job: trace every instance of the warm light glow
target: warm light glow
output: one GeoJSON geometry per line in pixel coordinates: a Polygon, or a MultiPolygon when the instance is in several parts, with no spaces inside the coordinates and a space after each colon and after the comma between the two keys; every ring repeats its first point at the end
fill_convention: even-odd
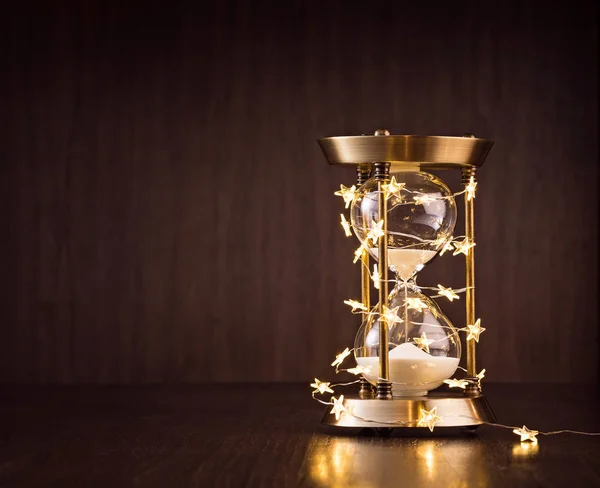
{"type": "Polygon", "coordinates": [[[397,314],[400,307],[398,306],[391,309],[384,305],[383,308],[383,312],[381,315],[381,320],[387,324],[390,330],[394,324],[402,322],[402,320],[397,314]]]}
{"type": "Polygon", "coordinates": [[[340,190],[335,192],[334,195],[342,197],[345,203],[345,208],[349,208],[350,205],[353,201],[355,197],[356,193],[356,187],[357,186],[353,185],[349,188],[343,185],[340,185],[340,190]]]}
{"type": "Polygon", "coordinates": [[[340,214],[341,218],[341,224],[345,232],[345,235],[348,237],[352,236],[351,226],[349,222],[346,219],[344,215],[345,214],[340,214]]]}
{"type": "Polygon", "coordinates": [[[537,442],[533,443],[532,441],[527,443],[521,443],[514,445],[512,449],[512,453],[513,457],[522,457],[526,458],[529,457],[533,457],[538,454],[539,449],[539,445],[537,442]]]}
{"type": "Polygon", "coordinates": [[[459,299],[460,297],[455,293],[453,289],[448,287],[448,288],[445,287],[440,284],[437,285],[439,292],[439,294],[446,297],[451,302],[455,299],[459,299]]]}
{"type": "Polygon", "coordinates": [[[341,395],[340,396],[337,400],[335,397],[332,397],[333,407],[330,413],[335,415],[336,420],[340,420],[339,419],[342,413],[346,411],[346,409],[343,404],[344,397],[345,396],[341,395]]]}
{"type": "Polygon", "coordinates": [[[420,338],[413,338],[413,340],[414,344],[418,346],[421,349],[428,353],[430,353],[429,345],[435,341],[427,338],[425,332],[423,332],[420,338]]]}
{"type": "Polygon", "coordinates": [[[315,382],[309,385],[314,388],[316,389],[312,392],[315,393],[319,392],[318,393],[322,394],[327,392],[328,393],[334,393],[334,391],[329,387],[330,383],[331,382],[323,382],[316,378],[315,377],[315,382]]]}
{"type": "Polygon", "coordinates": [[[413,298],[410,297],[405,299],[405,303],[406,303],[408,309],[414,309],[419,311],[420,313],[423,309],[424,308],[428,308],[426,304],[419,297],[413,298]]]}
{"type": "Polygon", "coordinates": [[[477,342],[479,342],[479,338],[480,334],[484,332],[486,329],[481,327],[480,322],[481,324],[481,319],[477,319],[474,325],[467,325],[466,330],[468,331],[467,340],[469,340],[473,339],[477,342]]]}
{"type": "Polygon", "coordinates": [[[405,186],[405,183],[398,183],[394,175],[388,184],[383,184],[382,189],[385,195],[385,199],[388,200],[391,196],[395,195],[401,200],[402,198],[400,192],[405,186]]]}
{"type": "Polygon", "coordinates": [[[353,263],[355,263],[360,259],[361,259],[363,255],[366,251],[366,249],[362,244],[360,247],[355,250],[354,255],[353,263]]]}
{"type": "Polygon", "coordinates": [[[421,205],[430,203],[436,200],[436,198],[428,194],[424,194],[417,196],[413,197],[415,202],[415,204],[421,205]]]}
{"type": "Polygon", "coordinates": [[[368,311],[368,308],[362,302],[356,301],[352,299],[344,300],[344,304],[350,305],[349,306],[353,309],[350,311],[354,312],[357,310],[368,311]]]}
{"type": "Polygon", "coordinates": [[[347,369],[346,371],[350,373],[356,375],[363,374],[370,374],[371,370],[371,366],[364,367],[360,365],[355,366],[357,367],[347,369]]]}
{"type": "Polygon", "coordinates": [[[378,289],[380,288],[380,284],[381,276],[378,270],[378,268],[377,264],[374,264],[372,278],[374,285],[375,288],[378,289]]]}
{"type": "Polygon", "coordinates": [[[448,251],[452,251],[454,249],[452,241],[448,241],[450,242],[445,243],[443,247],[440,251],[439,254],[440,256],[444,254],[444,253],[448,251]]]}
{"type": "Polygon", "coordinates": [[[345,358],[349,356],[351,352],[349,348],[347,346],[344,351],[336,356],[335,360],[331,364],[331,366],[336,367],[341,365],[345,359],[345,358]]]}
{"type": "Polygon", "coordinates": [[[481,382],[482,380],[485,376],[486,369],[484,368],[476,375],[478,386],[481,390],[481,382]]]}
{"type": "Polygon", "coordinates": [[[469,383],[469,381],[462,379],[448,379],[444,380],[445,384],[449,385],[450,388],[454,388],[458,387],[459,388],[465,389],[466,387],[469,383]]]}
{"type": "Polygon", "coordinates": [[[442,421],[442,418],[437,415],[437,407],[433,407],[430,411],[428,411],[422,408],[420,409],[420,413],[417,425],[419,427],[428,427],[432,433],[436,423],[442,421]]]}
{"type": "Polygon", "coordinates": [[[476,245],[474,242],[470,242],[468,238],[466,236],[463,241],[454,243],[455,250],[453,253],[454,256],[460,253],[462,253],[466,255],[468,255],[470,249],[474,247],[476,245]]]}
{"type": "Polygon", "coordinates": [[[474,176],[471,176],[468,185],[467,184],[465,191],[466,189],[467,200],[469,201],[473,198],[475,198],[475,192],[477,184],[474,179],[474,176]]]}
{"type": "Polygon", "coordinates": [[[373,245],[377,245],[380,238],[386,234],[383,230],[384,220],[382,219],[375,223],[375,226],[370,229],[367,235],[367,240],[371,240],[373,243],[373,245]]]}
{"type": "Polygon", "coordinates": [[[536,437],[539,433],[538,431],[528,429],[524,424],[522,428],[513,429],[513,433],[521,437],[521,442],[530,441],[534,443],[537,443],[538,441],[536,437]]]}

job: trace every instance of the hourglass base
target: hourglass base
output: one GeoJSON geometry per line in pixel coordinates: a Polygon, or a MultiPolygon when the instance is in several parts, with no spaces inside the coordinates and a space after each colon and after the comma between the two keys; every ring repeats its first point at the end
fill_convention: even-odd
{"type": "Polygon", "coordinates": [[[338,427],[351,428],[417,428],[418,421],[421,415],[421,409],[429,412],[436,407],[435,414],[440,418],[434,423],[435,428],[440,427],[462,427],[475,426],[487,423],[494,423],[496,419],[484,395],[466,396],[461,393],[431,393],[425,397],[395,397],[390,400],[362,399],[357,395],[350,395],[344,398],[343,404],[347,411],[342,413],[338,420],[331,412],[331,407],[327,408],[321,424],[338,427]]]}

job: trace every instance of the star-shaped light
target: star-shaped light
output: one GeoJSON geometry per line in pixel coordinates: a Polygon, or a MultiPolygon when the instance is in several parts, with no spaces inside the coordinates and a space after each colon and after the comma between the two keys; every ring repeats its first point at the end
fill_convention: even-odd
{"type": "Polygon", "coordinates": [[[350,355],[351,352],[347,346],[344,351],[336,356],[335,360],[331,364],[331,366],[336,367],[342,364],[342,363],[346,357],[350,355]]]}
{"type": "Polygon", "coordinates": [[[346,411],[346,409],[344,405],[343,404],[344,397],[345,396],[341,395],[340,396],[337,400],[335,397],[332,397],[333,407],[330,413],[335,415],[336,420],[340,420],[339,419],[342,413],[346,411]]]}
{"type": "Polygon", "coordinates": [[[436,341],[429,339],[427,339],[425,332],[423,332],[420,338],[413,338],[413,340],[414,344],[418,346],[418,347],[428,353],[430,353],[429,345],[436,341]]]}
{"type": "Polygon", "coordinates": [[[437,415],[437,407],[433,407],[430,411],[428,411],[422,408],[420,409],[420,413],[417,425],[417,427],[428,427],[432,433],[436,423],[442,421],[442,418],[437,415]]]}
{"type": "Polygon", "coordinates": [[[366,305],[365,305],[361,302],[356,301],[352,299],[344,300],[344,304],[346,304],[353,308],[352,309],[351,311],[354,312],[357,310],[368,311],[368,309],[366,305]]]}
{"type": "Polygon", "coordinates": [[[528,440],[534,443],[534,444],[538,442],[537,438],[535,437],[540,433],[537,431],[528,429],[524,424],[522,428],[520,428],[514,429],[513,432],[521,437],[521,442],[527,441],[528,440]]]}
{"type": "Polygon", "coordinates": [[[346,219],[344,215],[345,214],[340,214],[341,218],[341,224],[344,229],[346,237],[347,236],[348,237],[352,236],[352,233],[350,224],[346,219]]]}
{"type": "Polygon", "coordinates": [[[402,320],[397,314],[400,307],[398,306],[391,309],[384,305],[383,308],[383,312],[381,315],[381,320],[387,324],[390,330],[395,323],[402,322],[402,320]]]}
{"type": "Polygon", "coordinates": [[[486,372],[485,368],[481,370],[481,372],[476,375],[478,386],[481,390],[481,382],[482,380],[485,376],[485,372],[486,372]]]}
{"type": "Polygon", "coordinates": [[[481,324],[481,319],[477,319],[474,325],[467,325],[466,329],[468,330],[467,340],[469,340],[473,339],[477,342],[479,342],[479,335],[487,329],[481,327],[480,322],[481,324]]]}
{"type": "Polygon", "coordinates": [[[471,176],[468,184],[465,189],[466,190],[467,200],[469,201],[473,198],[475,198],[475,192],[477,184],[474,179],[474,176],[471,176]]]}
{"type": "Polygon", "coordinates": [[[415,204],[422,205],[432,202],[436,200],[436,198],[428,194],[424,194],[417,196],[413,197],[415,202],[415,204]]]}
{"type": "Polygon", "coordinates": [[[342,197],[345,203],[345,208],[348,208],[354,199],[356,194],[356,187],[357,186],[353,185],[349,188],[343,185],[340,185],[340,190],[335,192],[334,195],[342,197]]]}
{"type": "Polygon", "coordinates": [[[334,391],[329,387],[330,383],[331,382],[323,382],[316,378],[315,377],[315,382],[309,385],[314,388],[316,389],[312,392],[315,393],[319,392],[318,393],[322,394],[327,392],[328,393],[334,393],[334,391]]]}
{"type": "Polygon", "coordinates": [[[373,245],[377,245],[380,238],[386,234],[383,230],[384,220],[382,219],[375,223],[375,225],[369,231],[367,235],[367,240],[371,240],[373,243],[373,245]]]}
{"type": "Polygon", "coordinates": [[[414,309],[419,311],[420,313],[423,309],[424,308],[428,308],[426,303],[421,300],[421,299],[417,297],[415,298],[406,298],[405,300],[408,309],[414,309]]]}
{"type": "Polygon", "coordinates": [[[440,256],[444,254],[446,252],[451,251],[454,249],[452,241],[447,241],[449,242],[445,243],[439,253],[440,256]]]}
{"type": "Polygon", "coordinates": [[[371,369],[370,366],[364,367],[360,365],[355,366],[357,367],[347,369],[346,371],[352,374],[357,375],[365,373],[366,374],[370,373],[371,369]]]}
{"type": "Polygon", "coordinates": [[[462,379],[456,379],[452,378],[454,379],[448,379],[444,380],[444,383],[449,385],[450,388],[456,388],[456,387],[464,389],[470,383],[466,380],[462,379]]]}
{"type": "Polygon", "coordinates": [[[377,264],[374,264],[372,278],[374,285],[375,288],[378,289],[380,288],[380,282],[381,276],[378,270],[377,264]]]}
{"type": "Polygon", "coordinates": [[[401,200],[401,196],[400,191],[405,187],[406,183],[398,183],[394,175],[388,184],[382,184],[382,188],[384,192],[386,200],[390,198],[391,196],[396,195],[401,200]]]}
{"type": "Polygon", "coordinates": [[[469,249],[473,248],[476,244],[477,243],[472,242],[471,243],[467,237],[465,237],[463,241],[454,243],[455,250],[453,253],[454,256],[460,253],[462,253],[466,255],[468,255],[469,249]]]}
{"type": "Polygon", "coordinates": [[[455,299],[459,299],[460,297],[455,293],[453,289],[449,287],[447,288],[443,286],[440,284],[437,285],[439,292],[439,294],[446,297],[451,302],[455,299]]]}
{"type": "Polygon", "coordinates": [[[362,244],[360,247],[355,250],[354,255],[353,263],[355,263],[360,259],[362,258],[363,254],[366,250],[364,246],[362,244]]]}

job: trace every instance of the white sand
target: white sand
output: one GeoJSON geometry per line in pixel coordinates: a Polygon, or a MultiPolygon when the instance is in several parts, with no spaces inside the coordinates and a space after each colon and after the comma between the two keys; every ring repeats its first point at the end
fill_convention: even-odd
{"type": "MultiPolygon", "coordinates": [[[[414,273],[420,271],[426,263],[430,261],[437,254],[436,251],[415,249],[400,249],[388,248],[388,265],[392,266],[401,279],[406,280],[412,277],[414,273]]],[[[378,257],[378,248],[371,248],[370,250],[377,259],[378,257]]]]}
{"type": "MultiPolygon", "coordinates": [[[[432,356],[411,343],[403,343],[390,350],[389,355],[390,380],[399,383],[406,383],[406,385],[393,384],[393,396],[425,396],[427,392],[440,386],[444,380],[450,378],[458,368],[459,358],[432,356]]],[[[366,380],[376,385],[379,369],[379,357],[359,357],[356,362],[365,368],[370,366],[370,373],[365,375],[366,380]]]]}

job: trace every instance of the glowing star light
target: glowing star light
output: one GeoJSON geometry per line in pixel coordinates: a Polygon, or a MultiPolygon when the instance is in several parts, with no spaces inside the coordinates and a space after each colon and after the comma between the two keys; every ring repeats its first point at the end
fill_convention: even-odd
{"type": "Polygon", "coordinates": [[[363,303],[350,299],[349,300],[345,300],[343,303],[349,305],[353,309],[350,311],[354,312],[357,310],[368,311],[368,308],[363,303]]]}
{"type": "Polygon", "coordinates": [[[459,299],[460,297],[456,294],[452,288],[447,288],[443,286],[440,284],[437,285],[439,292],[439,294],[446,297],[451,302],[455,299],[459,299]]]}
{"type": "Polygon", "coordinates": [[[468,330],[467,340],[469,340],[473,339],[477,342],[479,342],[479,338],[480,334],[486,330],[485,328],[482,328],[480,324],[481,320],[477,319],[474,325],[467,325],[466,329],[468,330]]]}
{"type": "Polygon", "coordinates": [[[463,241],[454,243],[455,250],[453,253],[454,256],[459,254],[462,253],[466,255],[468,255],[469,251],[469,249],[473,248],[476,244],[474,242],[470,242],[468,238],[466,236],[463,241]]]}
{"type": "Polygon", "coordinates": [[[375,288],[378,289],[380,288],[380,282],[381,276],[378,270],[377,264],[374,264],[372,278],[374,285],[375,288]]]}
{"type": "Polygon", "coordinates": [[[385,322],[389,326],[387,327],[391,329],[394,324],[397,323],[402,322],[402,320],[397,314],[400,307],[399,306],[391,309],[383,305],[383,312],[381,315],[381,320],[385,322]]]}
{"type": "Polygon", "coordinates": [[[382,219],[375,223],[375,226],[370,229],[367,235],[367,240],[371,240],[373,243],[373,245],[377,245],[380,237],[382,237],[386,234],[383,230],[384,220],[382,219]]]}
{"type": "Polygon", "coordinates": [[[456,388],[456,387],[460,388],[465,389],[466,387],[469,383],[467,380],[459,379],[447,379],[443,381],[445,382],[444,383],[449,385],[450,388],[456,388]]]}
{"type": "Polygon", "coordinates": [[[486,372],[485,368],[481,370],[481,372],[476,375],[478,386],[481,390],[481,382],[482,380],[485,376],[485,372],[486,372]]]}
{"type": "Polygon", "coordinates": [[[350,204],[351,204],[355,197],[356,191],[356,187],[357,186],[353,185],[349,188],[343,185],[340,185],[340,190],[335,192],[334,195],[342,197],[345,203],[345,208],[348,208],[350,204]]]}
{"type": "Polygon", "coordinates": [[[366,250],[362,245],[360,247],[355,250],[354,255],[353,263],[356,263],[358,260],[362,258],[363,254],[366,250]]]}
{"type": "Polygon", "coordinates": [[[420,338],[413,338],[413,340],[414,344],[418,346],[418,347],[428,353],[430,353],[429,345],[436,341],[429,339],[427,339],[425,332],[423,332],[420,338]]]}
{"type": "Polygon", "coordinates": [[[346,409],[344,405],[343,404],[344,397],[345,396],[341,395],[340,396],[337,400],[335,397],[332,397],[333,407],[330,413],[335,415],[336,420],[340,420],[339,419],[342,413],[346,411],[346,409]]]}
{"type": "Polygon", "coordinates": [[[370,373],[371,370],[370,366],[364,367],[360,365],[356,366],[357,367],[347,369],[346,371],[352,374],[357,375],[365,373],[366,374],[370,373]]]}
{"type": "Polygon", "coordinates": [[[446,252],[454,250],[453,243],[450,241],[446,243],[440,251],[439,254],[440,256],[444,254],[446,252]]]}
{"type": "Polygon", "coordinates": [[[536,437],[539,433],[538,431],[528,429],[524,424],[522,428],[520,428],[514,429],[513,432],[521,437],[521,442],[527,441],[528,440],[536,444],[538,441],[536,437]]]}
{"type": "Polygon", "coordinates": [[[442,421],[442,418],[437,415],[437,407],[433,407],[430,411],[428,411],[422,408],[420,409],[420,413],[417,425],[417,427],[428,427],[432,433],[436,423],[442,421]]]}
{"type": "Polygon", "coordinates": [[[405,183],[397,183],[395,176],[392,176],[390,183],[382,185],[382,188],[385,193],[386,200],[390,198],[391,196],[396,195],[401,200],[401,196],[400,191],[405,187],[405,183]]]}
{"type": "Polygon", "coordinates": [[[341,218],[341,224],[344,229],[346,237],[347,236],[348,237],[352,236],[351,228],[350,224],[346,219],[344,215],[345,214],[340,214],[341,218]]]}
{"type": "Polygon", "coordinates": [[[346,357],[349,356],[351,351],[346,347],[344,351],[336,356],[335,360],[331,364],[331,366],[335,367],[340,366],[346,357]]]}
{"type": "Polygon", "coordinates": [[[422,205],[430,203],[436,200],[436,198],[430,195],[426,194],[424,194],[417,196],[413,197],[416,205],[422,205]]]}
{"type": "Polygon", "coordinates": [[[475,198],[475,192],[477,184],[478,183],[474,181],[474,177],[472,176],[471,176],[468,184],[465,189],[466,190],[467,200],[469,201],[473,198],[475,198]]]}
{"type": "Polygon", "coordinates": [[[327,392],[328,393],[334,393],[334,391],[329,387],[330,383],[328,382],[323,382],[315,378],[315,382],[309,385],[314,388],[316,389],[312,392],[315,393],[319,392],[318,393],[322,394],[327,392]]]}
{"type": "Polygon", "coordinates": [[[414,309],[419,311],[420,313],[424,308],[428,309],[427,304],[423,302],[420,298],[416,297],[417,298],[406,298],[405,303],[407,304],[407,308],[410,309],[414,309]]]}

